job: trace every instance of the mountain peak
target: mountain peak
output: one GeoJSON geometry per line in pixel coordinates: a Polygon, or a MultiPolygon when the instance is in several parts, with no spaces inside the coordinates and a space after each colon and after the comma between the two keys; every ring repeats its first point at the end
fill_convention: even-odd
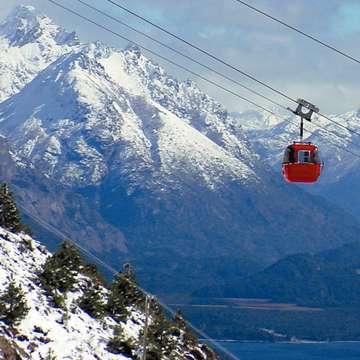
{"type": "Polygon", "coordinates": [[[141,49],[138,45],[131,43],[129,43],[125,49],[124,53],[131,53],[138,58],[142,55],[141,50],[141,49]]]}
{"type": "Polygon", "coordinates": [[[70,33],[66,31],[61,27],[55,24],[52,19],[46,16],[37,14],[36,10],[33,6],[25,5],[19,5],[12,10],[5,20],[5,21],[0,24],[0,35],[6,38],[12,46],[16,46],[20,47],[30,43],[39,41],[42,38],[50,38],[60,45],[66,44],[70,45],[74,45],[78,43],[78,38],[75,32],[70,33]]]}

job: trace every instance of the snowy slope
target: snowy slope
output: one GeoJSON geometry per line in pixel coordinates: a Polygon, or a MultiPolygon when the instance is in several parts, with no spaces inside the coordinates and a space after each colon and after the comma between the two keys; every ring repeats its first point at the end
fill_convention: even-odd
{"type": "MultiPolygon", "coordinates": [[[[126,357],[109,353],[106,349],[107,340],[112,336],[111,326],[116,323],[108,317],[102,323],[92,318],[74,304],[81,292],[70,293],[67,300],[68,307],[73,306],[73,311],[67,312],[58,308],[54,308],[44,290],[35,279],[35,275],[40,271],[49,254],[45,247],[41,245],[26,235],[16,235],[0,228],[0,289],[5,289],[11,278],[22,288],[26,295],[27,304],[31,308],[28,314],[18,327],[18,333],[12,337],[8,335],[12,332],[0,321],[0,334],[12,340],[34,360],[39,360],[45,358],[50,348],[59,359],[73,359],[82,357],[86,359],[126,359],[126,357]],[[66,315],[70,317],[64,321],[66,315]]],[[[134,312],[131,319],[122,325],[129,336],[137,337],[142,325],[143,318],[141,314],[134,312]]]]}
{"type": "MultiPolygon", "coordinates": [[[[13,328],[0,321],[0,340],[5,339],[21,355],[18,359],[44,360],[48,358],[49,350],[59,360],[72,360],[76,359],[97,360],[120,360],[131,359],[123,355],[110,353],[107,349],[107,343],[113,336],[113,326],[121,326],[125,339],[132,339],[136,345],[137,355],[131,358],[137,358],[141,355],[142,343],[140,336],[144,326],[145,314],[132,307],[128,307],[129,314],[122,322],[117,322],[107,315],[101,320],[94,319],[78,307],[77,301],[92,280],[81,274],[77,274],[77,283],[73,291],[68,292],[66,296],[66,310],[55,307],[37,277],[50,254],[45,247],[27,235],[11,233],[0,227],[0,294],[5,289],[10,281],[14,281],[24,292],[29,311],[25,318],[13,328]]],[[[190,359],[213,360],[218,359],[209,348],[194,343],[190,346],[184,344],[183,335],[181,330],[179,335],[169,335],[174,343],[174,348],[169,356],[162,356],[162,360],[183,359],[190,359]]],[[[105,302],[108,293],[108,289],[102,288],[105,302]]],[[[3,341],[0,342],[0,358],[3,350],[3,341]]],[[[153,316],[149,315],[149,325],[153,323],[153,316]]]]}
{"type": "Polygon", "coordinates": [[[51,19],[45,16],[40,15],[36,15],[34,7],[29,6],[17,6],[10,14],[0,25],[0,101],[5,99],[16,93],[21,89],[43,69],[62,54],[67,52],[77,45],[78,41],[75,33],[70,33],[53,23],[51,19]]]}

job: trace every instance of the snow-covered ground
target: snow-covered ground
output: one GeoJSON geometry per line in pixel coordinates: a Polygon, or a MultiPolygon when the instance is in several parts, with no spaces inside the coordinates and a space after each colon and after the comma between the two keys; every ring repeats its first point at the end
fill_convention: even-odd
{"type": "MultiPolygon", "coordinates": [[[[27,235],[17,235],[0,228],[0,291],[4,290],[12,278],[24,291],[27,303],[30,309],[28,314],[17,327],[17,334],[12,337],[6,335],[10,330],[5,331],[6,327],[0,322],[0,334],[12,340],[34,360],[45,359],[50,349],[58,359],[70,360],[79,359],[128,359],[124,356],[112,354],[106,350],[107,342],[113,335],[113,326],[117,324],[111,318],[107,317],[100,321],[93,318],[79,308],[76,303],[76,299],[81,295],[81,291],[75,291],[68,294],[66,302],[68,311],[54,307],[47,293],[40,285],[36,275],[41,269],[50,253],[41,245],[27,235]]],[[[127,336],[137,339],[143,326],[144,315],[136,311],[132,311],[129,319],[121,325],[127,336]]],[[[87,279],[83,278],[79,286],[87,279]]]]}

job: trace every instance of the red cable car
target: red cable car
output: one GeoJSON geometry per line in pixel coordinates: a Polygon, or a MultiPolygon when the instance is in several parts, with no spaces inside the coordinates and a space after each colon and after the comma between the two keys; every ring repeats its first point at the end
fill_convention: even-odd
{"type": "Polygon", "coordinates": [[[282,166],[282,172],[285,180],[289,182],[308,183],[313,183],[317,181],[321,173],[322,165],[317,146],[316,146],[310,142],[303,142],[303,135],[304,129],[303,125],[304,119],[311,122],[313,113],[318,113],[319,109],[312,104],[302,99],[297,100],[298,105],[296,110],[292,112],[301,118],[300,127],[300,141],[288,146],[285,151],[282,166]]]}
{"type": "Polygon", "coordinates": [[[286,181],[291,182],[312,183],[316,182],[320,175],[322,166],[317,146],[311,143],[295,142],[293,144],[288,146],[285,151],[283,160],[282,169],[283,175],[286,181]]]}

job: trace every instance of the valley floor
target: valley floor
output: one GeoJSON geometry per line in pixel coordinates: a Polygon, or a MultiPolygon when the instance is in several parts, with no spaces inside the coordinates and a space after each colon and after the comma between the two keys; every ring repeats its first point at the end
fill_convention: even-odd
{"type": "Polygon", "coordinates": [[[179,304],[173,304],[172,306],[181,310],[192,323],[202,329],[212,337],[221,340],[232,339],[238,341],[292,342],[310,342],[360,341],[360,309],[355,307],[346,307],[320,308],[302,307],[291,304],[270,303],[267,299],[203,299],[199,302],[194,299],[187,303],[179,304]]]}

